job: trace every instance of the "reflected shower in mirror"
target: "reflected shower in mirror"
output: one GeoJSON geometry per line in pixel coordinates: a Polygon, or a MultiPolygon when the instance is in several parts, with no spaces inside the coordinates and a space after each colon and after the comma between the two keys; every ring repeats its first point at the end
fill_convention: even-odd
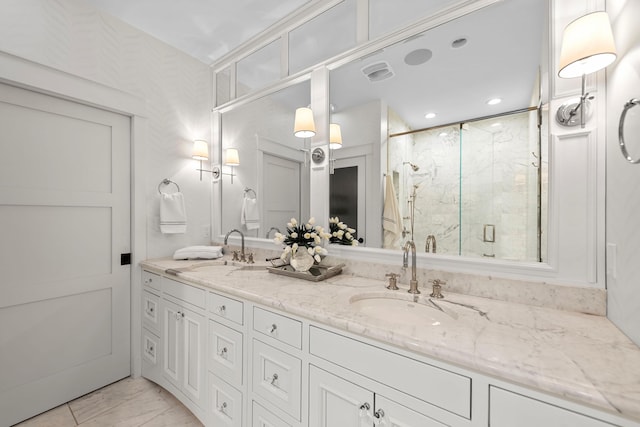
{"type": "MultiPolygon", "coordinates": [[[[385,193],[383,174],[391,175],[404,230],[388,249],[398,249],[411,236],[408,203],[415,188],[415,227],[413,239],[421,252],[427,250],[426,239],[431,236],[430,251],[442,254],[541,262],[546,253],[546,155],[547,141],[546,114],[537,114],[547,100],[541,83],[547,77],[547,2],[536,0],[507,0],[486,7],[330,70],[330,100],[335,109],[331,118],[341,124],[344,134],[361,133],[351,142],[362,147],[361,152],[380,152],[380,175],[367,183],[365,198],[382,198],[385,193]]],[[[383,248],[381,216],[368,215],[365,245],[383,248]]],[[[357,156],[353,151],[341,150],[335,153],[336,163],[357,156]]]]}
{"type": "Polygon", "coordinates": [[[235,173],[234,186],[223,174],[222,185],[222,211],[221,230],[240,229],[248,236],[263,238],[272,227],[283,228],[291,218],[309,217],[309,170],[304,165],[308,154],[305,150],[305,140],[294,136],[294,116],[297,108],[309,106],[310,100],[310,84],[308,80],[290,86],[264,97],[240,104],[222,113],[221,120],[221,148],[237,147],[242,158],[242,167],[236,168],[235,173]],[[251,204],[251,218],[245,217],[251,204]],[[247,196],[255,200],[247,201],[247,196]],[[253,192],[242,191],[248,188],[253,192]]]}

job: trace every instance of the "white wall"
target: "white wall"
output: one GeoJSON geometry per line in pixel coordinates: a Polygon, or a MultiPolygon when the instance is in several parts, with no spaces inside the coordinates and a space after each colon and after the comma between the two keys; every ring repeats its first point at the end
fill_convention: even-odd
{"type": "MultiPolygon", "coordinates": [[[[133,166],[146,169],[145,182],[147,233],[147,254],[149,258],[170,255],[177,248],[193,244],[202,244],[210,240],[203,233],[210,225],[210,179],[200,182],[195,162],[190,158],[193,138],[210,139],[211,82],[209,66],[117,20],[99,12],[82,0],[4,0],[0,17],[0,50],[14,55],[133,95],[146,102],[146,140],[134,142],[146,148],[144,162],[133,166]],[[185,196],[188,219],[188,230],[186,235],[162,235],[159,231],[159,212],[158,185],[164,177],[178,183],[185,196]]],[[[0,68],[0,78],[5,77],[0,68]]]]}
{"type": "MultiPolygon", "coordinates": [[[[607,263],[608,317],[639,346],[640,343],[640,234],[640,165],[629,164],[623,157],[618,146],[618,123],[624,104],[632,98],[640,98],[640,30],[637,19],[640,14],[640,3],[636,0],[609,0],[607,6],[612,23],[618,55],[617,61],[607,69],[607,245],[607,263]]],[[[640,136],[637,132],[640,127],[640,106],[636,106],[628,115],[630,121],[624,128],[637,130],[625,134],[631,156],[635,158],[640,157],[640,136]]]]}

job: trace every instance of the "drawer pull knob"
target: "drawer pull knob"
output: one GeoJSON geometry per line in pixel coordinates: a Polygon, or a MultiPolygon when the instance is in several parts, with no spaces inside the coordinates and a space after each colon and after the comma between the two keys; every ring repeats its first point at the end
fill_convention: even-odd
{"type": "Polygon", "coordinates": [[[367,402],[366,402],[362,404],[359,409],[360,409],[360,418],[367,416],[368,416],[369,411],[371,408],[369,403],[367,402]]]}
{"type": "Polygon", "coordinates": [[[224,316],[226,312],[226,306],[224,305],[220,305],[217,310],[220,315],[224,316]]]}
{"type": "Polygon", "coordinates": [[[276,324],[272,324],[269,330],[269,333],[273,334],[277,329],[277,325],[276,324]]]}
{"type": "Polygon", "coordinates": [[[374,414],[374,425],[384,425],[384,418],[385,414],[383,410],[384,409],[378,409],[374,414]]]}
{"type": "Polygon", "coordinates": [[[219,354],[222,358],[227,359],[227,355],[228,351],[227,347],[224,347],[220,352],[219,354]]]}
{"type": "Polygon", "coordinates": [[[276,386],[276,384],[275,384],[278,379],[278,374],[276,373],[274,373],[271,380],[271,384],[272,386],[276,386]]]}
{"type": "Polygon", "coordinates": [[[228,405],[227,404],[226,402],[223,402],[221,406],[218,409],[220,413],[226,414],[226,410],[228,405]]]}

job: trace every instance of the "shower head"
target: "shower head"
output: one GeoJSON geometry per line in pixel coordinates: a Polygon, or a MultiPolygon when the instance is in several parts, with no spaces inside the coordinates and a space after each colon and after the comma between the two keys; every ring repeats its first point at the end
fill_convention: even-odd
{"type": "Polygon", "coordinates": [[[403,162],[403,166],[405,164],[409,164],[413,171],[415,172],[419,170],[419,166],[416,165],[410,162],[403,162]]]}

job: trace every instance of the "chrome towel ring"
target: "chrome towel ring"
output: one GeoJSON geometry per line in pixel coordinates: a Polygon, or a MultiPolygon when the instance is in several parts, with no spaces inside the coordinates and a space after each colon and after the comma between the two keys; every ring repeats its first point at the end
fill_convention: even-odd
{"type": "Polygon", "coordinates": [[[626,116],[628,110],[637,105],[640,105],[640,99],[634,98],[625,103],[620,119],[618,131],[619,141],[620,148],[623,155],[627,161],[633,164],[637,164],[640,163],[640,157],[636,159],[631,158],[628,152],[624,139],[624,124],[626,116]]]}
{"type": "Polygon", "coordinates": [[[179,185],[175,182],[165,178],[166,179],[163,179],[158,186],[158,191],[161,195],[162,194],[161,187],[162,185],[166,185],[173,184],[177,187],[177,191],[180,192],[180,188],[179,185]]]}

